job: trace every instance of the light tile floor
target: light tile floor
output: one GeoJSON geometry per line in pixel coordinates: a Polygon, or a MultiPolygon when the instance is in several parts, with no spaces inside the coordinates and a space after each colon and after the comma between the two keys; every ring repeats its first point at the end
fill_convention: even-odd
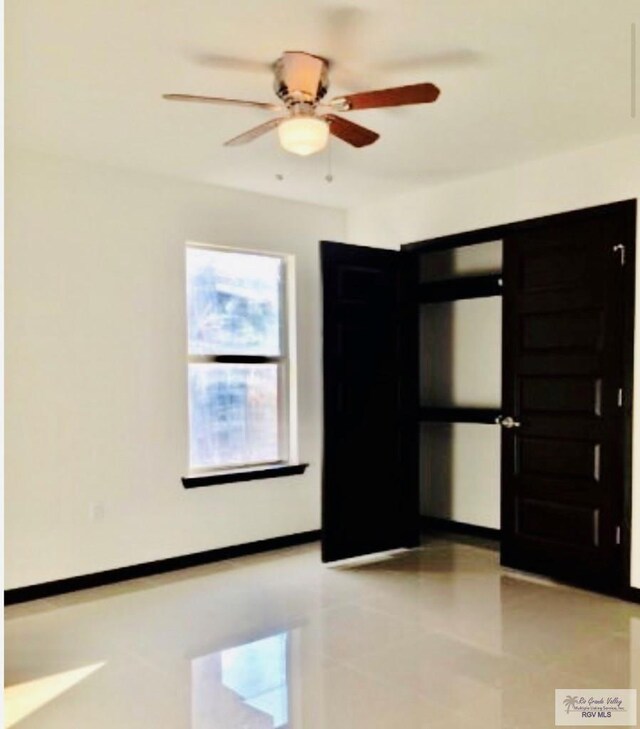
{"type": "Polygon", "coordinates": [[[317,545],[289,549],[10,607],[5,612],[6,725],[29,729],[337,729],[554,728],[554,688],[640,688],[640,606],[562,586],[532,580],[499,568],[497,551],[441,539],[429,541],[420,549],[377,561],[338,567],[322,566],[317,545]]]}

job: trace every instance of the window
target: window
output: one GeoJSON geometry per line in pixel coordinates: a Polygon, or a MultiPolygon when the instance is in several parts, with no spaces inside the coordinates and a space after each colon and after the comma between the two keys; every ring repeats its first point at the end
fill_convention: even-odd
{"type": "Polygon", "coordinates": [[[290,457],[289,426],[290,351],[287,320],[287,304],[290,299],[288,280],[291,263],[288,257],[189,244],[186,257],[187,287],[189,439],[190,450],[189,463],[191,472],[203,472],[288,462],[290,457]]]}

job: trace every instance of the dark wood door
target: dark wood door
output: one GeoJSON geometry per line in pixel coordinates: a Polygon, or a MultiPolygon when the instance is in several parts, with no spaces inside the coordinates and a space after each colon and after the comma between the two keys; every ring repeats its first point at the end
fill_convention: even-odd
{"type": "Polygon", "coordinates": [[[542,220],[507,235],[504,244],[504,348],[502,462],[502,564],[540,573],[598,589],[616,590],[623,577],[624,458],[625,396],[624,345],[625,335],[624,264],[630,265],[633,243],[626,213],[585,211],[542,220]]]}
{"type": "Polygon", "coordinates": [[[324,242],[321,246],[323,297],[324,425],[324,453],[322,507],[322,554],[324,562],[418,544],[419,539],[418,499],[414,481],[404,477],[401,401],[402,372],[400,280],[400,254],[395,251],[324,242]]]}

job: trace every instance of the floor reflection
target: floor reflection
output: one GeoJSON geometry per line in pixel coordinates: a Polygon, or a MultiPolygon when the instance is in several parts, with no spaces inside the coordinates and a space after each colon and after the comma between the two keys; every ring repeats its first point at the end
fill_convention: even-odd
{"type": "Polygon", "coordinates": [[[299,548],[168,574],[144,581],[65,595],[50,601],[8,607],[6,612],[5,633],[7,697],[14,729],[380,729],[549,729],[553,726],[556,688],[640,688],[640,606],[503,570],[495,550],[434,539],[423,548],[374,562],[329,568],[321,563],[317,546],[299,548]]]}
{"type": "Polygon", "coordinates": [[[288,682],[289,632],[282,632],[270,636],[193,659],[191,663],[192,713],[192,729],[222,729],[240,721],[242,726],[248,729],[278,729],[289,726],[289,695],[288,682]]]}

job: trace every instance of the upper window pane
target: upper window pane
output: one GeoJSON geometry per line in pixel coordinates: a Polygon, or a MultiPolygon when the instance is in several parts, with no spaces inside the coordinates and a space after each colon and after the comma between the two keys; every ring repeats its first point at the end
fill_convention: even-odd
{"type": "Polygon", "coordinates": [[[281,354],[280,335],[281,296],[283,269],[283,261],[276,257],[191,247],[187,249],[187,290],[189,354],[231,354],[277,356],[281,354]]]}

